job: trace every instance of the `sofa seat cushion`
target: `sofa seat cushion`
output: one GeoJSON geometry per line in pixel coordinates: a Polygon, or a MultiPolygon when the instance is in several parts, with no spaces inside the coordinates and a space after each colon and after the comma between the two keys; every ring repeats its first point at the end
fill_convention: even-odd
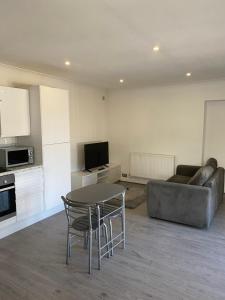
{"type": "Polygon", "coordinates": [[[178,183],[187,184],[187,182],[192,178],[188,176],[176,175],[175,175],[171,177],[166,181],[171,182],[178,183]]]}
{"type": "Polygon", "coordinates": [[[208,165],[201,167],[196,173],[188,182],[188,184],[192,185],[196,185],[203,186],[209,179],[213,174],[214,172],[214,167],[211,166],[211,165],[208,165]]]}

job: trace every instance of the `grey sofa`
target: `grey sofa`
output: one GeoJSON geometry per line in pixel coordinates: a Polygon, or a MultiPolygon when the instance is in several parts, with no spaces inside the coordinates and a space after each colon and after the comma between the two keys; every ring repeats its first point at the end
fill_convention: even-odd
{"type": "Polygon", "coordinates": [[[210,158],[203,167],[182,165],[177,166],[176,175],[170,178],[166,181],[160,180],[150,180],[147,185],[147,203],[148,213],[150,217],[181,223],[200,228],[208,228],[213,218],[216,211],[223,199],[224,189],[224,169],[220,167],[217,167],[217,162],[214,158],[210,158]]]}

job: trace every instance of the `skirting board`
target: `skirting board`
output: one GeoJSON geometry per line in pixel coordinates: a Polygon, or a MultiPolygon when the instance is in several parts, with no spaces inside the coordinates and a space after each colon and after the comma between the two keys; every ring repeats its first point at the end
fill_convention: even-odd
{"type": "Polygon", "coordinates": [[[121,181],[134,183],[143,184],[148,184],[146,183],[150,180],[148,179],[136,177],[121,177],[120,180],[121,181]]]}
{"type": "Polygon", "coordinates": [[[46,211],[22,221],[13,223],[3,227],[2,229],[1,227],[0,238],[1,239],[16,232],[29,226],[40,221],[49,217],[64,210],[64,206],[63,204],[58,206],[53,209],[46,211]]]}

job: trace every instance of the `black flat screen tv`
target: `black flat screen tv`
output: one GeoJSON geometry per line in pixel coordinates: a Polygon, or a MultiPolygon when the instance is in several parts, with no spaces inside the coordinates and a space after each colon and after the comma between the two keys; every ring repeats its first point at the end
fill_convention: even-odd
{"type": "Polygon", "coordinates": [[[109,142],[101,142],[97,143],[85,144],[84,147],[85,167],[86,170],[90,170],[90,169],[105,165],[109,163],[108,143],[109,142]]]}

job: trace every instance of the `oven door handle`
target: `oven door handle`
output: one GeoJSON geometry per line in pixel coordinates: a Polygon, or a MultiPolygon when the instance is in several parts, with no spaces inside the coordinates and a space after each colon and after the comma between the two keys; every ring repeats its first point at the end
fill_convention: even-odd
{"type": "Polygon", "coordinates": [[[0,187],[0,193],[6,191],[13,189],[15,189],[15,185],[5,188],[1,189],[0,187]]]}

